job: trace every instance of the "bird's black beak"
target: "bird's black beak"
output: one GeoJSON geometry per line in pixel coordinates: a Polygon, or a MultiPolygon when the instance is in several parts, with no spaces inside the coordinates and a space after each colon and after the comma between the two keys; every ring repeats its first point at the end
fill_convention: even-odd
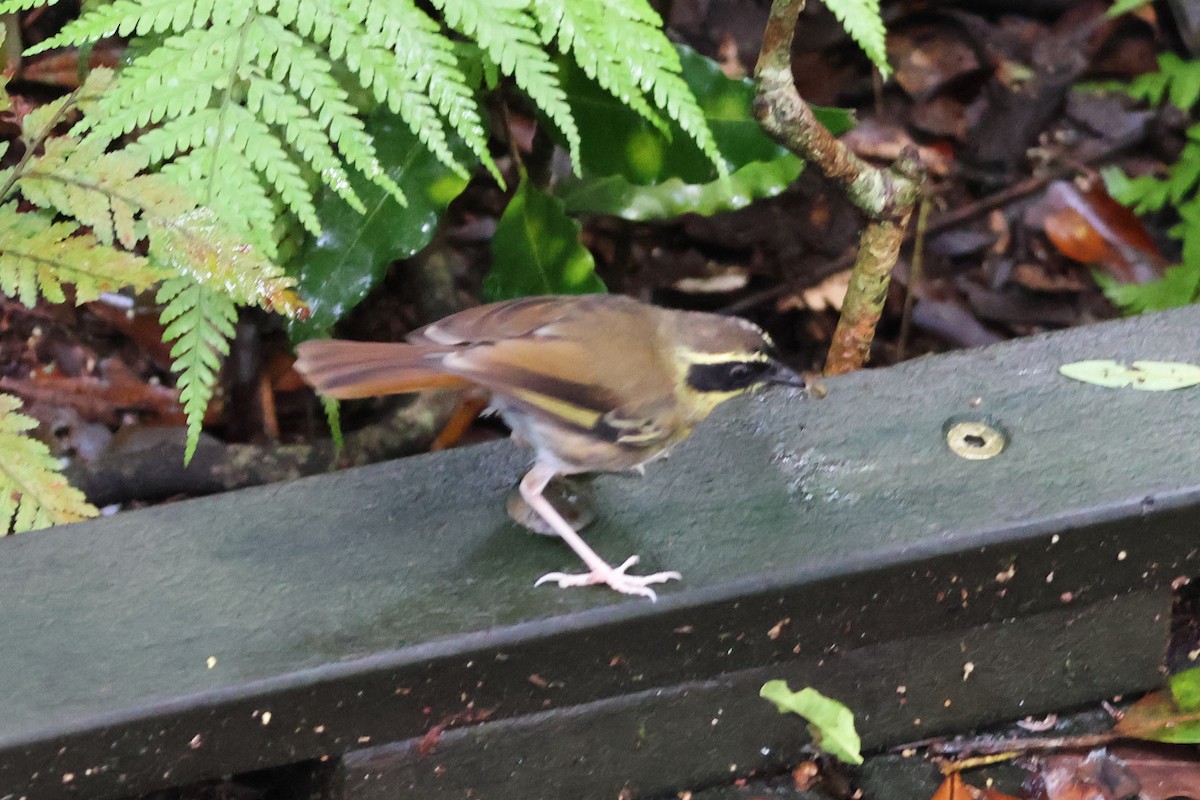
{"type": "Polygon", "coordinates": [[[767,383],[776,384],[800,388],[806,388],[807,384],[803,376],[779,362],[773,361],[771,366],[771,370],[767,375],[767,383]]]}

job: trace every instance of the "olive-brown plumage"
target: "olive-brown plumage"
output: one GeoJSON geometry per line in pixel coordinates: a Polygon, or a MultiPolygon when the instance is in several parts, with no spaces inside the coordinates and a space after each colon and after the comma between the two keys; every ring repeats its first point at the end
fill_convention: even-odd
{"type": "Polygon", "coordinates": [[[803,386],[802,378],[773,359],[771,340],[753,324],[737,318],[664,309],[614,294],[514,299],[466,310],[413,332],[406,343],[369,343],[328,340],[307,341],[298,347],[297,369],[324,395],[342,399],[443,388],[482,387],[517,438],[536,450],[536,464],[521,482],[522,495],[530,505],[583,559],[591,571],[580,576],[555,573],[542,577],[565,586],[605,583],[618,591],[655,597],[648,584],[679,577],[672,572],[643,576],[625,574],[637,556],[613,569],[592,550],[540,494],[553,475],[635,468],[666,452],[723,401],[769,381],[803,386]]]}

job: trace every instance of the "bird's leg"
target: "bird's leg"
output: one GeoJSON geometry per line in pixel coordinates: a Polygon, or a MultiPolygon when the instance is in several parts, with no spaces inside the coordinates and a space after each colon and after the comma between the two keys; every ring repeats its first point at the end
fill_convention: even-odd
{"type": "Polygon", "coordinates": [[[671,571],[642,576],[627,575],[626,571],[638,562],[638,555],[631,556],[618,567],[611,567],[591,548],[542,495],[542,491],[556,472],[552,467],[539,463],[525,475],[520,484],[521,495],[528,504],[574,551],[590,570],[586,573],[572,574],[557,572],[549,573],[539,578],[535,585],[554,581],[561,587],[585,586],[595,584],[604,584],[619,592],[644,596],[656,600],[656,594],[647,584],[666,582],[672,579],[680,579],[680,573],[671,571]]]}

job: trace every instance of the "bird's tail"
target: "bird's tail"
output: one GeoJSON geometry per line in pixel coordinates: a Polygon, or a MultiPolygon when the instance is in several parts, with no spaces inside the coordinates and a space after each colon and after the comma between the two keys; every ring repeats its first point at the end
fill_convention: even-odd
{"type": "Polygon", "coordinates": [[[445,346],[420,344],[360,342],[337,340],[309,340],[298,345],[296,368],[308,383],[324,395],[339,399],[350,399],[381,395],[415,392],[436,388],[461,388],[471,385],[467,380],[442,371],[440,357],[449,351],[445,346]]]}

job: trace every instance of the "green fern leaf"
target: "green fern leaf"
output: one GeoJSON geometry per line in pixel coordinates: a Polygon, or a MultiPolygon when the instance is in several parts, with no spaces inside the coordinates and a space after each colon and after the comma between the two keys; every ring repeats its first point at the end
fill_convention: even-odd
{"type": "MultiPolygon", "coordinates": [[[[289,87],[299,97],[305,100],[320,125],[325,128],[343,158],[370,180],[385,189],[403,203],[403,193],[387,176],[376,158],[373,144],[365,133],[362,121],[355,116],[355,110],[347,101],[347,93],[330,75],[331,66],[326,58],[297,35],[286,29],[280,21],[264,16],[255,19],[249,29],[247,39],[253,43],[247,55],[247,61],[252,61],[279,83],[289,87]]],[[[242,72],[244,79],[255,75],[242,72]]],[[[282,106],[275,106],[276,111],[283,111],[282,106]]],[[[372,49],[364,43],[364,49],[372,49]]]]}
{"type": "MultiPolygon", "coordinates": [[[[101,244],[118,243],[129,250],[146,240],[151,262],[176,274],[189,275],[213,288],[221,287],[233,301],[287,312],[295,309],[296,301],[290,294],[291,280],[259,250],[235,239],[210,209],[199,207],[189,194],[168,176],[138,173],[144,159],[127,151],[105,152],[104,143],[90,136],[81,143],[62,137],[47,141],[44,154],[31,161],[32,166],[17,180],[17,186],[32,203],[54,209],[88,224],[101,244]]],[[[259,160],[250,163],[288,190],[308,192],[293,163],[277,153],[284,148],[277,140],[259,141],[234,124],[233,132],[258,147],[259,160]],[[269,161],[268,142],[276,148],[275,161],[269,161]],[[284,183],[287,168],[292,169],[290,186],[284,183]]],[[[233,114],[241,114],[260,131],[267,129],[240,106],[233,114]]]]}
{"type": "Polygon", "coordinates": [[[472,152],[497,180],[502,182],[499,172],[488,150],[488,134],[480,115],[474,91],[464,73],[455,43],[443,33],[438,23],[410,2],[396,2],[385,5],[373,0],[347,0],[346,7],[349,13],[362,20],[368,34],[379,37],[381,45],[393,53],[398,67],[413,79],[415,92],[428,94],[439,112],[472,152]]]}
{"type": "Polygon", "coordinates": [[[1147,175],[1131,178],[1119,168],[1111,167],[1102,170],[1101,174],[1109,194],[1120,203],[1131,206],[1135,212],[1139,214],[1159,210],[1170,201],[1170,182],[1147,175]]]}
{"type": "MultiPolygon", "coordinates": [[[[220,156],[208,147],[200,146],[163,166],[161,173],[176,182],[193,196],[203,197],[207,194],[220,199],[222,220],[236,237],[258,248],[267,260],[274,262],[279,258],[274,232],[280,216],[280,211],[250,162],[239,153],[223,152],[220,156]]],[[[140,145],[157,131],[152,131],[136,143],[140,145]]]]}
{"type": "MultiPolygon", "coordinates": [[[[430,66],[422,65],[415,70],[406,68],[395,51],[383,45],[386,40],[362,28],[359,13],[369,10],[334,0],[299,0],[294,16],[281,14],[279,22],[285,24],[294,22],[301,36],[310,36],[317,44],[327,44],[330,58],[343,59],[363,87],[371,91],[377,100],[402,116],[410,128],[441,161],[462,176],[467,178],[466,168],[453,157],[440,116],[418,79],[430,66]]],[[[285,74],[296,92],[305,97],[321,88],[307,83],[321,79],[332,87],[328,64],[323,57],[297,52],[283,54],[288,62],[297,64],[285,74]]],[[[371,180],[386,181],[386,175],[375,160],[372,146],[370,169],[359,167],[371,180]]],[[[362,129],[362,122],[348,116],[340,121],[329,123],[331,128],[343,129],[352,124],[356,132],[362,129]]],[[[403,204],[403,197],[395,183],[379,182],[403,204]]],[[[314,104],[324,108],[326,104],[317,96],[314,104]]],[[[286,40],[282,34],[277,34],[283,47],[286,40]]],[[[285,75],[275,74],[276,80],[283,80],[285,75]]],[[[469,127],[464,133],[471,135],[469,127]]]]}
{"type": "Polygon", "coordinates": [[[29,56],[55,48],[77,46],[109,36],[125,36],[153,34],[161,34],[165,31],[184,30],[192,26],[191,4],[182,4],[176,0],[117,0],[99,6],[66,24],[62,30],[26,51],[29,56]]]}
{"type": "Polygon", "coordinates": [[[661,30],[661,18],[642,0],[533,0],[532,9],[547,41],[557,38],[559,48],[572,56],[589,78],[669,137],[670,129],[658,111],[663,111],[690,137],[716,168],[720,177],[728,177],[728,169],[702,111],[682,76],[682,67],[678,52],[661,30]]]}
{"type": "Polygon", "coordinates": [[[112,138],[169,119],[186,117],[208,107],[215,94],[228,91],[238,59],[239,49],[228,45],[240,36],[240,29],[228,25],[204,29],[196,29],[165,39],[161,44],[135,60],[123,72],[115,87],[101,98],[99,113],[85,118],[87,127],[103,138],[112,138]]]}
{"type": "Polygon", "coordinates": [[[1167,76],[1169,81],[1168,98],[1173,105],[1185,111],[1190,111],[1200,98],[1200,60],[1183,61],[1173,54],[1169,54],[1160,59],[1160,67],[1167,76]]]}
{"type": "Polygon", "coordinates": [[[49,215],[37,212],[18,213],[15,201],[0,206],[0,291],[31,307],[37,303],[39,295],[56,304],[67,300],[62,284],[73,284],[75,303],[94,301],[103,293],[131,287],[141,291],[167,276],[163,270],[154,268],[141,256],[102,245],[92,235],[79,233],[78,226],[70,222],[54,222],[49,215]]]}
{"type": "Polygon", "coordinates": [[[234,335],[237,312],[236,304],[226,295],[185,277],[164,280],[157,296],[157,302],[165,306],[159,321],[165,326],[164,341],[174,343],[171,350],[172,364],[170,369],[178,375],[177,384],[188,425],[185,453],[185,464],[191,461],[198,443],[205,410],[213,392],[222,357],[228,354],[230,338],[234,335]]]}
{"type": "Polygon", "coordinates": [[[886,50],[886,31],[881,17],[879,0],[824,0],[826,4],[850,36],[861,48],[879,71],[885,80],[890,73],[886,50]]]}
{"type": "Polygon", "coordinates": [[[59,465],[44,443],[28,437],[27,432],[37,427],[37,421],[19,412],[21,401],[9,395],[0,394],[0,535],[31,530],[80,520],[98,515],[98,510],[87,501],[83,494],[68,484],[60,472],[59,465]]]}
{"type": "Polygon", "coordinates": [[[1110,17],[1115,17],[1138,9],[1149,4],[1152,0],[1115,0],[1112,6],[1107,10],[1106,15],[1110,17]]]}
{"type": "Polygon", "coordinates": [[[1186,197],[1195,193],[1197,182],[1200,178],[1200,142],[1195,141],[1200,135],[1200,126],[1193,126],[1187,133],[1192,140],[1185,145],[1171,169],[1168,178],[1169,195],[1171,202],[1177,205],[1183,202],[1186,197]]]}
{"type": "Polygon", "coordinates": [[[240,26],[248,17],[252,8],[250,4],[237,2],[217,3],[211,1],[195,3],[176,0],[115,0],[115,2],[98,5],[66,25],[58,34],[47,39],[26,51],[31,55],[51,49],[89,43],[105,37],[156,34],[179,32],[209,24],[240,26]]]}
{"type": "Polygon", "coordinates": [[[208,110],[201,116],[211,116],[216,127],[209,128],[213,135],[205,143],[212,149],[220,148],[222,143],[245,156],[278,195],[282,202],[313,235],[320,235],[320,223],[316,214],[312,189],[294,160],[290,158],[287,147],[268,125],[264,123],[243,106],[230,105],[221,110],[208,110]]]}
{"type": "MultiPolygon", "coordinates": [[[[321,175],[349,205],[362,213],[362,202],[349,186],[349,179],[342,162],[331,146],[321,123],[310,115],[308,108],[277,83],[259,74],[246,77],[246,107],[249,112],[282,130],[287,144],[316,172],[321,175]]],[[[373,168],[377,166],[373,147],[357,119],[351,116],[358,126],[355,144],[362,145],[355,160],[370,162],[373,168]]],[[[345,156],[351,136],[343,136],[338,143],[340,152],[345,156]]]]}
{"type": "Polygon", "coordinates": [[[91,228],[97,239],[106,246],[116,243],[131,250],[142,236],[135,219],[138,209],[129,203],[124,191],[136,178],[138,170],[136,162],[123,153],[105,153],[105,142],[98,140],[78,142],[63,136],[46,142],[43,155],[33,159],[23,175],[18,178],[17,186],[28,200],[40,206],[53,208],[91,228]]]}
{"type": "Polygon", "coordinates": [[[11,14],[27,10],[41,6],[52,6],[57,4],[58,0],[2,0],[0,3],[0,13],[5,14],[11,14]]]}
{"type": "Polygon", "coordinates": [[[1124,91],[1132,97],[1145,100],[1154,106],[1160,104],[1165,96],[1170,83],[1170,77],[1172,73],[1171,66],[1184,63],[1178,57],[1171,53],[1166,53],[1158,58],[1159,72],[1149,72],[1139,76],[1124,87],[1124,91]]]}
{"type": "Polygon", "coordinates": [[[559,82],[555,65],[541,45],[536,23],[527,9],[527,0],[432,0],[433,4],[443,15],[449,27],[474,40],[501,72],[512,77],[519,88],[528,95],[556,126],[565,138],[572,163],[579,174],[580,135],[559,82]]]}
{"type": "MultiPolygon", "coordinates": [[[[669,63],[674,50],[658,28],[649,26],[636,17],[627,16],[629,4],[597,2],[593,0],[533,0],[532,9],[538,19],[543,39],[547,44],[557,38],[559,47],[565,53],[570,53],[587,76],[667,135],[669,130],[661,117],[647,101],[642,90],[642,84],[652,85],[663,71],[670,75],[669,63]],[[634,68],[637,58],[644,51],[647,58],[642,58],[641,70],[634,68]],[[664,59],[661,44],[672,52],[664,59]]],[[[675,72],[679,70],[679,58],[673,57],[675,72]]]]}

